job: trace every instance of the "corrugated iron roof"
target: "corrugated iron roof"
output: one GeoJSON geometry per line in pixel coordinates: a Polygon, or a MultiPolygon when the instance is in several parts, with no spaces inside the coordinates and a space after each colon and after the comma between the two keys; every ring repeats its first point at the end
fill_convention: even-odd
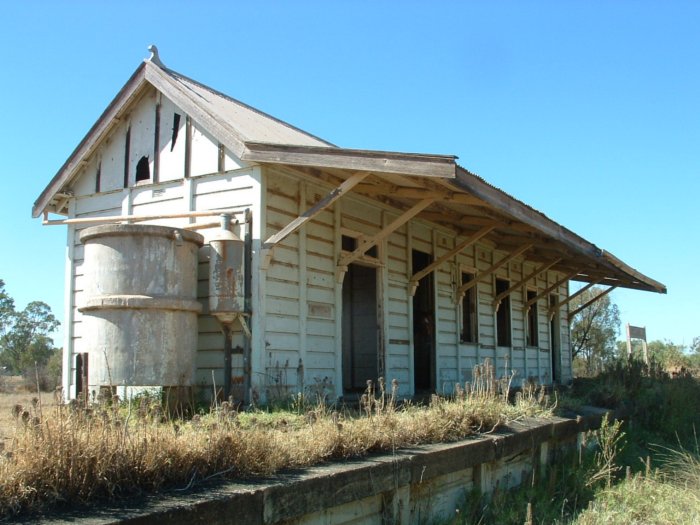
{"type": "MultiPolygon", "coordinates": [[[[158,59],[141,64],[36,201],[33,211],[34,216],[41,214],[70,183],[82,164],[111,130],[114,122],[149,85],[161,91],[240,158],[262,163],[317,167],[344,172],[365,171],[381,174],[388,181],[397,176],[399,181],[406,179],[406,185],[414,186],[410,179],[427,186],[430,178],[455,191],[478,200],[499,216],[537,232],[539,237],[553,243],[556,253],[567,253],[576,258],[582,270],[574,279],[592,281],[602,277],[603,284],[667,293],[664,285],[640,273],[612,255],[547,217],[541,212],[491,184],[483,178],[456,164],[454,156],[415,154],[339,148],[328,142],[163,66],[158,59]]],[[[466,216],[475,209],[466,204],[445,203],[440,209],[466,216]]],[[[501,227],[509,235],[519,239],[528,237],[527,233],[518,232],[506,224],[501,227]]],[[[567,264],[560,269],[566,272],[567,264]]]]}
{"type": "Polygon", "coordinates": [[[264,142],[289,145],[298,145],[336,147],[335,145],[263,112],[216,90],[169,69],[163,70],[175,80],[194,93],[198,98],[199,104],[236,128],[239,135],[246,142],[264,142]]]}

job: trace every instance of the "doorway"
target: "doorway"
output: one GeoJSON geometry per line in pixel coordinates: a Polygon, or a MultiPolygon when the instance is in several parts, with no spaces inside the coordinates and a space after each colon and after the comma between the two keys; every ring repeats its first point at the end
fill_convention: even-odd
{"type": "MultiPolygon", "coordinates": [[[[414,392],[419,393],[435,390],[435,372],[436,368],[435,345],[434,291],[433,273],[431,272],[420,280],[413,299],[413,329],[414,351],[414,392]]],[[[412,270],[414,274],[429,266],[432,262],[432,255],[416,250],[412,250],[412,270]]]]}
{"type": "Polygon", "coordinates": [[[378,381],[378,331],[377,308],[377,269],[372,267],[350,264],[344,278],[342,292],[342,345],[343,389],[344,393],[361,392],[366,388],[367,380],[378,381]]]}
{"type": "Polygon", "coordinates": [[[75,381],[76,389],[76,398],[80,400],[83,404],[89,402],[88,395],[89,386],[88,383],[88,353],[77,353],[76,356],[75,381]]]}

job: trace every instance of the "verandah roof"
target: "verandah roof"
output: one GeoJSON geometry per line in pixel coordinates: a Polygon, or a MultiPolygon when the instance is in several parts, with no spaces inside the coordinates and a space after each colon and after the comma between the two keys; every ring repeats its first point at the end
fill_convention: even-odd
{"type": "Polygon", "coordinates": [[[70,185],[86,161],[135,101],[148,89],[157,88],[243,161],[254,163],[280,165],[312,175],[338,186],[357,173],[367,173],[350,191],[389,203],[399,209],[409,210],[419,202],[425,203],[414,215],[449,228],[458,236],[471,236],[486,226],[494,226],[483,239],[497,249],[512,253],[528,245],[522,256],[527,260],[540,263],[558,261],[551,268],[577,281],[666,293],[666,286],[635,270],[617,258],[457,164],[455,156],[418,154],[341,148],[292,126],[160,65],[155,61],[148,60],[140,65],[36,201],[33,208],[33,216],[37,217],[45,212],[63,213],[63,206],[70,196],[70,185]]]}

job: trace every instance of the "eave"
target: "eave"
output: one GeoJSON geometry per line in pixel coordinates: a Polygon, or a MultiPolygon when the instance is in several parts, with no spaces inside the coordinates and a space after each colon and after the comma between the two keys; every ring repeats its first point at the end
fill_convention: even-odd
{"type": "MultiPolygon", "coordinates": [[[[535,264],[558,260],[551,269],[578,281],[667,293],[664,285],[644,275],[617,258],[458,165],[455,156],[338,148],[324,141],[318,146],[271,143],[249,140],[213,107],[202,102],[197,95],[199,88],[182,84],[179,74],[147,60],[139,66],[34,203],[32,213],[35,218],[46,210],[60,208],[71,198],[70,184],[99,145],[127,115],[133,103],[149,89],[159,90],[234,154],[246,162],[282,166],[336,184],[337,188],[310,210],[315,213],[329,206],[342,194],[353,192],[387,204],[403,212],[451,229],[456,237],[472,236],[482,228],[493,225],[493,230],[479,241],[511,255],[526,245],[533,246],[521,258],[535,264]]],[[[289,225],[291,229],[309,219],[310,214],[289,225]]],[[[215,96],[225,96],[212,90],[215,96]]],[[[275,243],[265,249],[271,250],[275,243]]]]}
{"type": "Polygon", "coordinates": [[[32,217],[38,217],[48,207],[54,198],[72,178],[78,171],[84,162],[101,142],[120,121],[120,117],[124,109],[143,92],[146,87],[146,71],[148,67],[156,67],[145,61],[135,71],[126,83],[107,107],[79,144],[39,196],[32,207],[32,217]]]}
{"type": "Polygon", "coordinates": [[[247,142],[241,159],[246,161],[334,169],[343,169],[355,171],[366,171],[380,173],[392,173],[413,176],[455,178],[456,156],[403,153],[371,150],[348,149],[342,148],[287,145],[247,142]]]}

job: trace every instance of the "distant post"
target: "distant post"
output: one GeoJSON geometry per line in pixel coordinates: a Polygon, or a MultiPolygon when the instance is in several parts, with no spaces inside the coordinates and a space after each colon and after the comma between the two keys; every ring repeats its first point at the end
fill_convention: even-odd
{"type": "Polygon", "coordinates": [[[640,327],[632,326],[628,323],[626,326],[627,330],[627,342],[628,358],[632,353],[632,348],[631,339],[638,339],[642,341],[643,357],[645,364],[648,364],[648,355],[647,346],[646,331],[645,327],[640,327]]]}

